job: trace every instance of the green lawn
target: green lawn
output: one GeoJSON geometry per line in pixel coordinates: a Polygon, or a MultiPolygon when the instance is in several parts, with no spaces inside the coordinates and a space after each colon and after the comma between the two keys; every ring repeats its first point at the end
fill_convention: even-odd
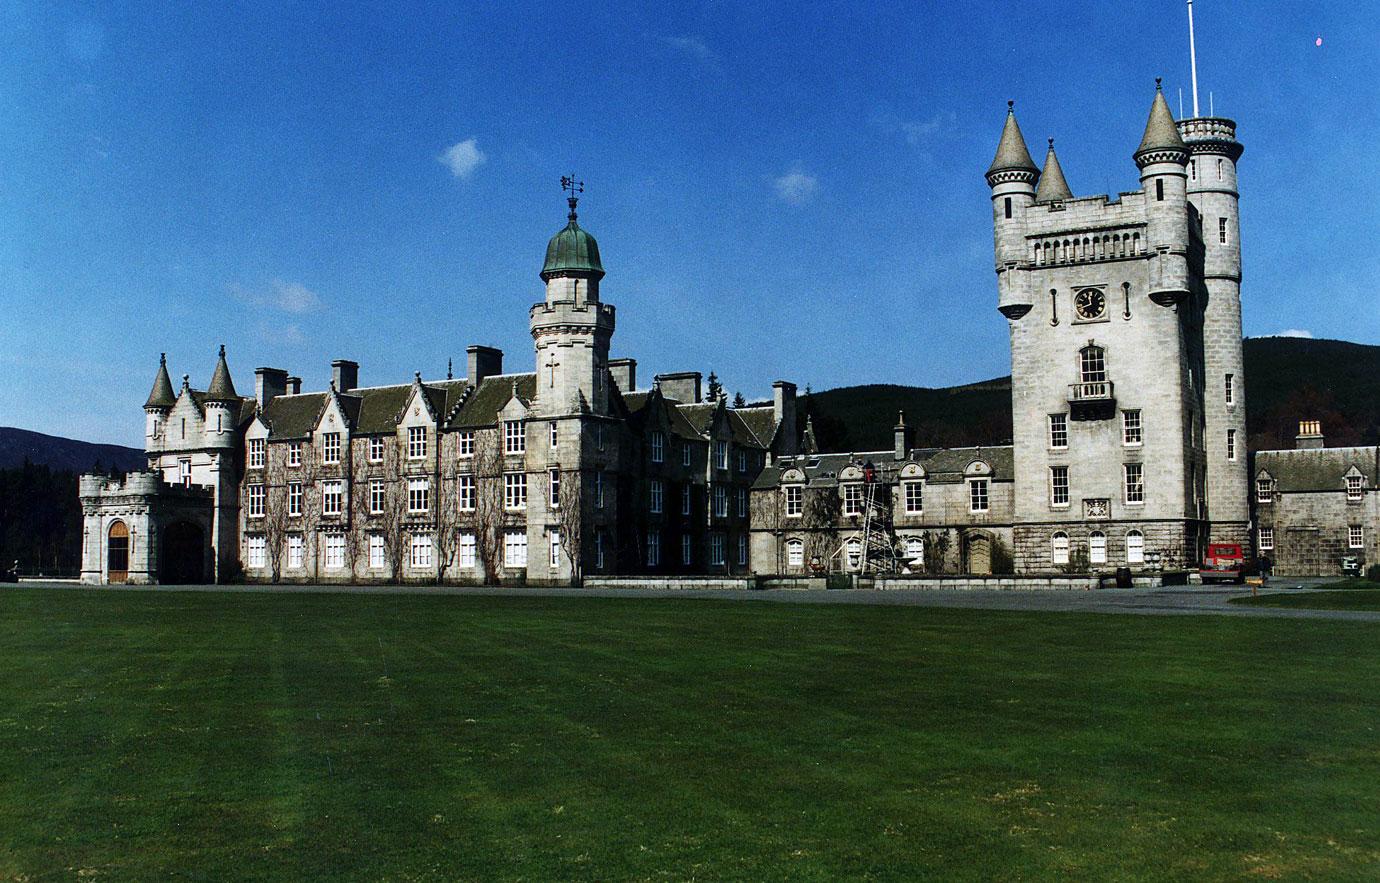
{"type": "Polygon", "coordinates": [[[1380,643],[1376,624],[1221,617],[1037,614],[913,608],[664,600],[189,594],[1,589],[0,614],[0,879],[429,879],[1019,878],[1354,877],[1380,876],[1380,643]]]}
{"type": "Polygon", "coordinates": [[[1380,584],[1364,579],[1348,579],[1326,585],[1319,591],[1291,593],[1275,593],[1229,599],[1231,603],[1253,606],[1300,609],[1380,611],[1380,584]]]}

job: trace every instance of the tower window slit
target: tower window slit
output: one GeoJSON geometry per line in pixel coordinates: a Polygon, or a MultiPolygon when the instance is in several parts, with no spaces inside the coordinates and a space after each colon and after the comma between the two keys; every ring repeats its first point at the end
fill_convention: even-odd
{"type": "Polygon", "coordinates": [[[1156,201],[1164,201],[1164,191],[1163,180],[1156,179],[1156,201]]]}

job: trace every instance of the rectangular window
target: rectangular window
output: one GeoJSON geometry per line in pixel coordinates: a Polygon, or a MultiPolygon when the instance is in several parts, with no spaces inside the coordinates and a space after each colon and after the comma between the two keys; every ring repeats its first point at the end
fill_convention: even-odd
{"type": "Polygon", "coordinates": [[[718,470],[728,470],[728,443],[723,440],[716,440],[714,443],[715,465],[718,470]]]}
{"type": "Polygon", "coordinates": [[[605,449],[604,428],[602,423],[595,425],[594,430],[596,446],[597,450],[601,451],[605,449]]]}
{"type": "Polygon", "coordinates": [[[504,534],[504,566],[512,568],[525,568],[527,564],[527,534],[522,531],[509,531],[504,534]]]}
{"type": "Polygon", "coordinates": [[[1346,476],[1346,494],[1347,500],[1353,502],[1362,500],[1364,493],[1363,477],[1359,476],[1346,476]]]}
{"type": "Polygon", "coordinates": [[[1348,548],[1355,549],[1359,549],[1364,547],[1364,534],[1362,525],[1352,525],[1348,527],[1348,548]]]}
{"type": "Polygon", "coordinates": [[[385,567],[386,563],[386,558],[384,537],[379,534],[371,534],[368,538],[368,566],[372,569],[381,569],[385,567]]]}
{"type": "Polygon", "coordinates": [[[342,569],[345,565],[345,536],[341,533],[330,533],[325,536],[325,566],[329,569],[342,569]]]}
{"type": "Polygon", "coordinates": [[[433,543],[432,536],[428,534],[414,535],[410,539],[410,555],[409,564],[412,569],[430,569],[433,565],[433,543]]]}
{"type": "Polygon", "coordinates": [[[428,478],[409,478],[408,483],[408,513],[413,514],[419,514],[429,512],[429,493],[430,483],[428,478]]]}
{"type": "Polygon", "coordinates": [[[251,568],[262,568],[266,566],[266,539],[262,534],[257,535],[247,535],[245,540],[246,556],[246,565],[251,568]]]}
{"type": "Polygon", "coordinates": [[[288,558],[287,567],[290,569],[299,569],[303,567],[304,557],[304,543],[302,534],[290,534],[287,539],[287,546],[288,558]]]}
{"type": "Polygon", "coordinates": [[[1219,217],[1219,224],[1218,228],[1220,244],[1227,244],[1227,218],[1223,217],[1219,217]]]}
{"type": "Polygon", "coordinates": [[[1164,183],[1162,179],[1156,179],[1155,183],[1156,185],[1156,201],[1164,201],[1164,183]]]}
{"type": "Polygon", "coordinates": [[[179,479],[179,483],[186,488],[191,486],[192,471],[190,459],[181,459],[178,461],[179,479]]]}
{"type": "Polygon", "coordinates": [[[604,506],[604,473],[601,471],[596,471],[594,476],[595,480],[595,507],[602,509],[604,506]]]}
{"type": "Polygon", "coordinates": [[[526,487],[526,473],[504,473],[504,499],[505,509],[512,510],[525,509],[527,500],[526,487]]]}
{"type": "Polygon", "coordinates": [[[457,491],[460,510],[468,512],[475,510],[475,477],[470,474],[462,474],[457,476],[457,491]]]}
{"type": "Polygon", "coordinates": [[[863,489],[861,484],[848,484],[843,486],[843,515],[848,516],[861,515],[863,506],[863,489]]]}
{"type": "Polygon", "coordinates": [[[386,487],[384,481],[376,479],[370,481],[369,490],[369,513],[373,515],[384,513],[386,487]]]}
{"type": "Polygon", "coordinates": [[[1141,410],[1123,410],[1122,415],[1123,444],[1129,446],[1140,446],[1143,442],[1143,432],[1141,414],[1141,410]]]}
{"type": "Polygon", "coordinates": [[[1049,446],[1054,449],[1064,449],[1068,447],[1068,425],[1067,414],[1061,413],[1048,415],[1049,433],[1049,446]]]}
{"type": "Polygon", "coordinates": [[[689,482],[682,486],[681,501],[681,514],[688,517],[691,513],[692,497],[692,486],[689,482]]]}
{"type": "Polygon", "coordinates": [[[605,565],[605,536],[603,530],[598,530],[595,534],[595,542],[596,548],[595,565],[597,570],[602,570],[605,565]]]}
{"type": "Polygon", "coordinates": [[[659,530],[653,529],[648,531],[647,538],[647,548],[646,559],[648,567],[655,567],[660,565],[661,538],[659,530]]]}
{"type": "Polygon", "coordinates": [[[1226,432],[1226,458],[1233,461],[1236,459],[1236,429],[1228,429],[1226,432]]]}
{"type": "Polygon", "coordinates": [[[923,492],[924,486],[922,481],[908,481],[903,483],[904,513],[909,514],[921,514],[923,510],[923,492]]]}
{"type": "Polygon", "coordinates": [[[466,430],[458,433],[457,439],[458,447],[458,456],[463,457],[470,457],[474,456],[475,438],[474,430],[466,430]]]}
{"type": "Polygon", "coordinates": [[[713,491],[713,511],[715,517],[726,517],[728,514],[728,503],[727,488],[722,485],[715,485],[713,491]]]}
{"type": "Polygon", "coordinates": [[[1012,219],[1012,199],[1009,197],[1005,197],[1004,202],[1004,219],[1012,219]]]}
{"type": "Polygon", "coordinates": [[[711,534],[710,541],[710,564],[714,566],[722,566],[725,562],[724,535],[718,532],[711,534]]]}
{"type": "Polygon", "coordinates": [[[748,549],[748,538],[746,534],[739,534],[737,541],[737,564],[744,567],[747,563],[748,549]]]}
{"type": "Polygon", "coordinates": [[[525,434],[523,424],[519,421],[504,421],[504,452],[510,454],[521,453],[525,452],[525,434]]]}
{"type": "Polygon", "coordinates": [[[686,467],[691,466],[692,460],[692,452],[689,442],[685,442],[682,447],[682,465],[686,467]]]}
{"type": "Polygon", "coordinates": [[[1234,375],[1230,373],[1225,374],[1224,389],[1224,400],[1226,404],[1230,405],[1234,403],[1234,375]]]}
{"type": "Polygon", "coordinates": [[[1258,547],[1260,551],[1269,551],[1274,549],[1274,531],[1273,527],[1261,527],[1258,531],[1258,547]]]}
{"type": "Polygon", "coordinates": [[[1124,467],[1124,499],[1127,504],[1140,504],[1144,502],[1143,465],[1138,463],[1126,463],[1124,467]]]}
{"type": "Polygon", "coordinates": [[[788,485],[783,489],[785,498],[785,513],[787,517],[800,517],[803,513],[803,487],[799,485],[788,485]]]}
{"type": "Polygon", "coordinates": [[[737,453],[737,471],[741,474],[747,472],[748,462],[748,452],[745,450],[739,450],[737,453]]]}
{"type": "Polygon", "coordinates": [[[688,566],[692,564],[693,560],[693,542],[691,534],[683,534],[681,538],[681,548],[682,564],[688,566]]]}
{"type": "Polygon", "coordinates": [[[251,518],[260,518],[264,516],[265,500],[265,487],[261,484],[246,485],[246,493],[247,515],[251,518]]]}
{"type": "Polygon", "coordinates": [[[660,514],[663,510],[663,502],[664,488],[662,480],[658,479],[652,479],[649,483],[649,509],[652,514],[660,514]]]}
{"type": "Polygon", "coordinates": [[[549,497],[549,506],[554,509],[559,508],[560,502],[560,488],[561,474],[559,469],[550,469],[548,475],[549,497]]]}
{"type": "Polygon", "coordinates": [[[989,491],[989,483],[987,479],[971,479],[969,483],[970,495],[970,512],[988,512],[990,506],[989,491]]]}
{"type": "Polygon", "coordinates": [[[248,446],[248,468],[263,468],[265,464],[265,440],[260,438],[249,439],[248,446]]]}
{"type": "Polygon", "coordinates": [[[372,437],[368,439],[368,448],[367,455],[369,463],[378,463],[384,460],[385,441],[382,437],[372,437]]]}
{"type": "Polygon", "coordinates": [[[419,426],[408,427],[408,459],[421,459],[427,456],[427,427],[419,426]]]}
{"type": "Polygon", "coordinates": [[[746,488],[737,488],[737,516],[740,518],[746,518],[748,513],[748,492],[746,488]]]}
{"type": "Polygon", "coordinates": [[[475,567],[477,558],[477,542],[476,535],[472,533],[463,533],[459,535],[458,551],[459,567],[471,569],[475,567]]]}
{"type": "Polygon", "coordinates": [[[559,435],[559,426],[557,422],[551,421],[549,428],[549,437],[550,449],[554,450],[558,449],[559,435]]]}
{"type": "Polygon", "coordinates": [[[1256,483],[1256,494],[1257,502],[1262,503],[1268,503],[1272,502],[1273,496],[1273,480],[1266,478],[1259,478],[1256,483]]]}
{"type": "Polygon", "coordinates": [[[292,517],[302,516],[304,499],[303,486],[301,482],[290,482],[288,486],[287,502],[288,506],[288,515],[292,517]]]}
{"type": "Polygon", "coordinates": [[[341,437],[340,433],[326,433],[323,437],[323,462],[327,464],[338,464],[340,461],[341,445],[341,437]]]}
{"type": "Polygon", "coordinates": [[[802,542],[798,540],[791,540],[787,542],[787,562],[788,566],[795,567],[803,566],[804,560],[804,547],[802,542]]]}
{"type": "Polygon", "coordinates": [[[1069,466],[1055,466],[1050,468],[1050,501],[1052,507],[1067,507],[1069,503],[1069,466]]]}
{"type": "Polygon", "coordinates": [[[660,463],[664,462],[665,436],[660,430],[654,431],[650,434],[650,458],[652,463],[660,463]]]}
{"type": "Polygon", "coordinates": [[[1197,180],[1196,169],[1196,160],[1190,161],[1190,180],[1197,180]]]}
{"type": "Polygon", "coordinates": [[[297,467],[301,466],[302,458],[302,442],[291,442],[288,446],[288,467],[297,467]]]}
{"type": "Polygon", "coordinates": [[[559,530],[552,530],[549,534],[549,566],[554,569],[559,567],[561,562],[561,535],[559,530]]]}
{"type": "Polygon", "coordinates": [[[341,514],[343,506],[343,482],[337,480],[322,482],[322,515],[337,516],[341,514]]]}

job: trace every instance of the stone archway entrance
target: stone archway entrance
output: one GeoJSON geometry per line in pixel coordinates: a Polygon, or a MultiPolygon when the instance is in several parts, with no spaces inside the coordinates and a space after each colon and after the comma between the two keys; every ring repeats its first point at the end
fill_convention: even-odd
{"type": "Polygon", "coordinates": [[[159,582],[167,584],[192,584],[205,582],[206,539],[204,530],[198,525],[188,521],[178,521],[167,526],[163,531],[161,547],[161,562],[159,582]]]}
{"type": "Polygon", "coordinates": [[[130,536],[128,526],[122,521],[115,521],[110,525],[107,538],[107,582],[111,584],[124,584],[128,579],[130,544],[130,536]]]}
{"type": "Polygon", "coordinates": [[[991,557],[991,542],[988,536],[981,534],[969,536],[967,543],[968,549],[968,573],[976,575],[987,575],[992,572],[991,557]]]}

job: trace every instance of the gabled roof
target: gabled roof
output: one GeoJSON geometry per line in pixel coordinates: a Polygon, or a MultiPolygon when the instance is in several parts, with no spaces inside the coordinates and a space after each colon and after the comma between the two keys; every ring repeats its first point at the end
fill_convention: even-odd
{"type": "Polygon", "coordinates": [[[770,446],[770,436],[765,441],[760,438],[739,409],[727,409],[725,413],[735,442],[740,445],[764,449],[770,446]]]}
{"type": "Polygon", "coordinates": [[[1360,446],[1354,447],[1300,449],[1260,451],[1255,454],[1255,472],[1266,471],[1276,480],[1276,489],[1281,492],[1337,491],[1345,488],[1345,477],[1354,466],[1365,478],[1367,487],[1374,489],[1380,484],[1380,446],[1360,446]]]}
{"type": "Polygon", "coordinates": [[[495,375],[485,378],[470,394],[460,409],[446,423],[447,428],[472,428],[496,425],[498,414],[512,396],[515,382],[518,396],[529,403],[536,397],[536,373],[495,375]]]}
{"type": "Polygon", "coordinates": [[[327,392],[313,392],[294,395],[280,395],[272,398],[264,411],[265,422],[269,425],[271,437],[277,439],[290,439],[307,437],[314,429],[327,402],[327,392]]]}
{"type": "Polygon", "coordinates": [[[770,448],[775,440],[778,430],[778,426],[775,416],[775,408],[771,405],[734,408],[730,412],[738,417],[752,434],[759,445],[764,448],[770,448]]]}
{"type": "Polygon", "coordinates": [[[763,469],[753,486],[757,488],[771,488],[777,486],[783,473],[791,468],[804,470],[807,485],[813,487],[838,486],[838,473],[851,464],[863,464],[870,460],[876,469],[879,479],[885,482],[896,482],[900,470],[908,463],[918,463],[925,469],[925,482],[939,484],[965,481],[965,470],[974,460],[980,460],[991,466],[991,472],[987,477],[994,481],[1012,481],[1014,477],[1013,449],[1009,446],[983,446],[949,449],[916,449],[904,460],[895,460],[893,451],[822,454],[804,454],[777,458],[771,465],[763,469]]]}

